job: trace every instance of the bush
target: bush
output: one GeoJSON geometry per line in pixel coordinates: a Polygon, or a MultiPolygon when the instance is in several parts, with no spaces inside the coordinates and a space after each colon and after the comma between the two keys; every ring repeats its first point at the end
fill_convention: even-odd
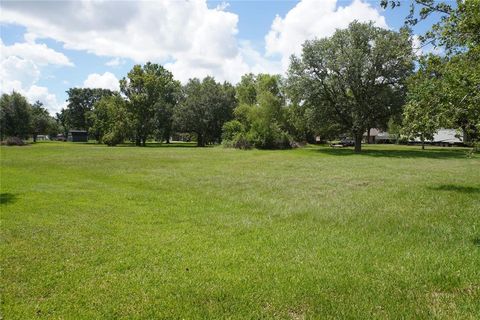
{"type": "Polygon", "coordinates": [[[287,133],[280,129],[278,125],[274,123],[268,124],[262,123],[260,122],[251,129],[248,135],[250,141],[256,148],[263,149],[286,149],[291,148],[293,142],[291,138],[287,133]]]}
{"type": "Polygon", "coordinates": [[[27,144],[21,139],[17,137],[7,137],[2,143],[2,145],[13,146],[23,146],[27,144]]]}
{"type": "Polygon", "coordinates": [[[122,143],[124,140],[123,136],[120,134],[116,132],[109,132],[105,134],[102,140],[103,142],[104,143],[109,146],[115,146],[118,144],[122,143]]]}
{"type": "Polygon", "coordinates": [[[245,129],[244,125],[239,121],[237,120],[232,120],[225,123],[222,128],[222,140],[231,141],[233,141],[236,136],[240,133],[244,133],[245,129]]]}
{"type": "Polygon", "coordinates": [[[249,149],[253,147],[261,149],[287,149],[293,147],[294,145],[292,138],[275,123],[267,123],[264,121],[259,121],[255,122],[251,129],[247,133],[243,124],[236,120],[225,123],[223,127],[223,135],[222,133],[223,140],[222,144],[226,147],[230,147],[242,149],[249,149]]]}

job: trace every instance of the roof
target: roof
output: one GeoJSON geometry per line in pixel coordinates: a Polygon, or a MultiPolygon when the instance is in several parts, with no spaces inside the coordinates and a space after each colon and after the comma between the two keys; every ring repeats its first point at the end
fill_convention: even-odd
{"type": "Polygon", "coordinates": [[[458,134],[457,130],[453,129],[441,129],[434,135],[433,140],[433,142],[442,142],[455,143],[459,143],[463,142],[463,136],[458,134]]]}
{"type": "MultiPolygon", "coordinates": [[[[375,128],[371,128],[370,131],[370,137],[374,137],[378,135],[381,131],[379,129],[375,128]]],[[[363,135],[364,137],[368,136],[368,131],[366,131],[363,135]]]]}
{"type": "Polygon", "coordinates": [[[85,130],[69,130],[69,133],[85,133],[86,135],[87,131],[85,130]]]}
{"type": "MultiPolygon", "coordinates": [[[[459,134],[459,132],[455,129],[446,129],[442,128],[437,131],[434,135],[432,140],[427,140],[434,143],[444,142],[442,143],[462,143],[463,141],[463,135],[459,134]]],[[[416,138],[415,141],[420,142],[420,138],[416,138]]]]}

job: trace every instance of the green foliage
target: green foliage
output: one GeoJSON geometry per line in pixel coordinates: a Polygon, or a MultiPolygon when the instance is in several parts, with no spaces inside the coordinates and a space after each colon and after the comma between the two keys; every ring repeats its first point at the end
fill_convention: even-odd
{"type": "Polygon", "coordinates": [[[363,133],[370,127],[386,127],[388,120],[394,115],[399,114],[404,103],[405,89],[405,80],[413,69],[413,54],[408,32],[402,29],[400,33],[375,27],[371,24],[352,22],[346,30],[337,30],[332,37],[305,42],[301,57],[293,57],[288,74],[288,92],[293,104],[301,104],[303,108],[312,110],[310,113],[303,111],[315,125],[312,131],[321,132],[330,129],[351,133],[356,139],[355,151],[360,152],[363,133]]]}
{"type": "MultiPolygon", "coordinates": [[[[433,15],[437,15],[437,20],[424,34],[419,37],[423,44],[431,44],[437,47],[444,47],[447,54],[456,54],[465,50],[477,47],[480,43],[480,10],[480,4],[478,0],[464,0],[448,1],[426,0],[410,0],[410,13],[405,19],[405,25],[414,26],[433,15]]],[[[397,0],[380,0],[381,4],[385,9],[388,5],[393,8],[404,4],[397,0]]]]}
{"type": "Polygon", "coordinates": [[[227,122],[223,125],[222,132],[222,141],[228,141],[234,139],[235,136],[239,133],[243,133],[245,132],[245,128],[243,124],[240,121],[236,120],[232,120],[227,122]]]}
{"type": "Polygon", "coordinates": [[[291,146],[291,138],[286,132],[287,124],[287,116],[285,106],[285,98],[281,88],[281,81],[279,76],[264,74],[254,75],[248,74],[243,76],[240,82],[237,86],[237,97],[240,104],[234,111],[236,122],[224,127],[224,136],[226,140],[225,145],[240,148],[248,148],[252,146],[265,149],[288,148],[291,146]]]}
{"type": "Polygon", "coordinates": [[[387,130],[388,134],[394,138],[396,144],[397,143],[400,141],[402,132],[401,120],[396,118],[392,117],[389,121],[387,125],[387,130]]]}
{"type": "Polygon", "coordinates": [[[201,81],[198,79],[191,79],[183,88],[183,99],[174,113],[174,124],[178,131],[183,132],[194,133],[197,138],[197,145],[202,147],[209,143],[220,142],[224,123],[232,119],[233,115],[233,110],[236,104],[235,93],[234,87],[227,83],[221,84],[216,82],[214,78],[210,77],[206,77],[201,81]]]}
{"type": "Polygon", "coordinates": [[[122,93],[126,96],[129,115],[133,130],[133,137],[137,145],[145,145],[147,139],[156,131],[163,130],[162,135],[169,135],[171,128],[171,122],[172,110],[178,101],[178,95],[180,86],[179,82],[173,79],[173,74],[160,65],[149,62],[142,66],[136,64],[124,79],[120,80],[120,88],[122,93]]]}
{"type": "MultiPolygon", "coordinates": [[[[442,46],[445,50],[445,55],[441,57],[432,55],[422,57],[418,73],[412,77],[409,86],[409,104],[405,111],[413,123],[405,121],[405,131],[410,132],[416,127],[420,130],[426,130],[430,136],[435,127],[453,127],[462,130],[465,143],[474,144],[480,137],[480,2],[476,0],[457,1],[454,6],[451,2],[428,0],[416,0],[411,7],[410,15],[406,20],[407,24],[413,25],[433,14],[439,15],[440,19],[420,38],[425,45],[431,43],[436,46],[442,46]]],[[[384,6],[388,5],[389,1],[383,1],[384,6]]]]}
{"type": "Polygon", "coordinates": [[[69,113],[70,113],[69,109],[66,109],[62,108],[60,112],[56,114],[56,120],[59,126],[59,129],[61,129],[63,135],[66,137],[68,136],[68,132],[71,128],[69,113]]]}
{"type": "Polygon", "coordinates": [[[473,143],[480,140],[480,45],[464,53],[460,53],[447,59],[438,69],[442,73],[441,82],[441,90],[438,94],[442,96],[442,106],[443,116],[450,127],[459,128],[463,133],[465,143],[473,143]]]}
{"type": "Polygon", "coordinates": [[[50,115],[47,109],[43,108],[43,103],[36,101],[31,108],[31,128],[30,133],[32,134],[34,142],[36,142],[37,135],[42,134],[48,134],[55,137],[58,132],[58,127],[54,118],[50,116],[50,115]]]}
{"type": "Polygon", "coordinates": [[[105,96],[110,96],[114,93],[111,90],[98,88],[71,88],[67,91],[68,97],[66,110],[62,110],[59,117],[64,127],[70,129],[77,129],[90,130],[91,124],[89,114],[93,109],[95,103],[105,96]]]}
{"type": "Polygon", "coordinates": [[[442,99],[441,94],[442,90],[440,76],[436,71],[438,65],[441,64],[441,58],[432,55],[430,58],[421,59],[419,71],[409,79],[408,86],[408,102],[405,107],[403,113],[403,124],[402,133],[410,139],[420,138],[422,142],[422,149],[424,146],[424,141],[433,139],[433,135],[441,128],[444,122],[441,116],[442,99]]]}
{"type": "Polygon", "coordinates": [[[131,124],[129,121],[129,116],[125,100],[118,94],[114,94],[116,95],[104,97],[96,103],[93,112],[90,113],[90,119],[92,126],[89,133],[97,137],[97,141],[112,146],[121,143],[130,135],[131,129],[131,124]]]}
{"type": "Polygon", "coordinates": [[[236,88],[236,96],[238,100],[239,104],[252,105],[256,103],[257,98],[256,77],[254,74],[250,73],[251,74],[246,74],[242,76],[241,80],[236,88]]]}
{"type": "Polygon", "coordinates": [[[24,139],[31,133],[31,123],[32,115],[31,106],[26,99],[26,98],[19,93],[14,91],[10,94],[3,94],[0,99],[0,131],[2,140],[8,136],[24,139]]]}

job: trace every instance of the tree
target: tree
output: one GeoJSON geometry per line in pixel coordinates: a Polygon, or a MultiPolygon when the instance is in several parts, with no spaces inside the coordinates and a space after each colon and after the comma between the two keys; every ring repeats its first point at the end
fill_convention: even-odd
{"type": "Polygon", "coordinates": [[[105,96],[110,96],[114,93],[111,90],[98,88],[71,88],[67,91],[68,97],[67,111],[60,111],[66,118],[64,123],[68,123],[68,128],[77,129],[89,130],[91,123],[89,120],[89,114],[93,109],[95,103],[105,96]]]}
{"type": "Polygon", "coordinates": [[[46,134],[51,133],[51,127],[54,125],[55,121],[50,115],[47,109],[43,108],[43,103],[36,101],[31,108],[31,134],[35,143],[39,134],[46,134]]]}
{"type": "Polygon", "coordinates": [[[240,82],[237,86],[237,96],[240,104],[234,109],[235,120],[224,124],[224,129],[225,145],[241,148],[252,146],[269,149],[290,147],[291,137],[286,133],[287,126],[286,122],[287,116],[285,106],[285,97],[282,91],[282,86],[280,76],[276,75],[260,74],[258,75],[248,74],[243,76],[240,82]]]}
{"type": "Polygon", "coordinates": [[[213,77],[206,77],[201,81],[198,79],[191,79],[183,88],[183,100],[174,113],[174,120],[175,126],[179,131],[193,133],[197,135],[197,146],[202,147],[209,143],[220,142],[221,138],[222,125],[233,117],[233,110],[236,104],[234,87],[227,83],[221,84],[216,82],[213,77]]]}
{"type": "Polygon", "coordinates": [[[59,129],[61,129],[62,133],[66,138],[71,127],[69,113],[70,113],[69,109],[62,108],[60,112],[61,113],[56,113],[56,120],[59,125],[59,129]]]}
{"type": "Polygon", "coordinates": [[[166,133],[170,131],[171,123],[172,108],[178,103],[179,82],[174,80],[171,72],[159,65],[148,62],[143,66],[135,65],[125,78],[120,81],[120,86],[121,92],[127,97],[127,106],[133,129],[134,138],[136,145],[141,145],[145,146],[147,138],[154,133],[155,128],[155,124],[163,126],[157,129],[164,129],[166,133]]]}
{"type": "Polygon", "coordinates": [[[3,94],[0,99],[0,127],[1,139],[3,140],[7,137],[17,137],[23,139],[27,137],[31,130],[31,106],[23,95],[14,91],[10,94],[3,94]]]}
{"type": "MultiPolygon", "coordinates": [[[[418,37],[424,46],[430,44],[436,47],[444,47],[448,55],[462,52],[467,48],[473,48],[478,46],[480,42],[480,11],[478,0],[456,0],[456,2],[450,1],[424,0],[411,0],[409,13],[405,20],[405,25],[412,27],[429,18],[433,15],[437,15],[437,21],[423,34],[418,37]]],[[[387,8],[389,5],[392,9],[401,5],[403,2],[396,0],[380,0],[381,7],[387,8]]]]}
{"type": "Polygon", "coordinates": [[[90,129],[90,133],[96,136],[98,140],[96,141],[112,146],[123,142],[130,132],[130,126],[128,112],[126,105],[126,102],[118,93],[111,96],[105,96],[96,103],[94,109],[90,114],[90,121],[93,123],[90,129]]]}
{"type": "Polygon", "coordinates": [[[373,125],[386,127],[387,122],[393,114],[399,113],[404,102],[405,90],[405,80],[413,70],[413,55],[410,36],[406,29],[396,32],[375,27],[370,23],[352,22],[346,30],[337,30],[331,38],[308,41],[304,43],[301,57],[292,57],[288,78],[289,91],[293,93],[291,98],[294,103],[301,103],[307,108],[311,108],[317,115],[319,121],[318,126],[322,128],[335,128],[352,134],[355,139],[355,152],[360,152],[363,133],[373,125]]]}
{"type": "MultiPolygon", "coordinates": [[[[419,36],[424,46],[430,44],[444,49],[444,54],[440,57],[431,54],[422,58],[419,74],[415,75],[414,84],[409,88],[416,93],[410,96],[410,107],[431,108],[428,113],[435,113],[439,120],[438,126],[455,127],[462,130],[465,144],[474,143],[480,139],[480,72],[480,5],[478,0],[472,0],[458,1],[454,4],[448,1],[422,0],[416,0],[411,3],[410,15],[405,18],[405,24],[412,26],[434,14],[440,17],[425,34],[419,36]],[[435,84],[435,89],[419,91],[416,86],[423,88],[435,84]],[[431,101],[431,91],[435,91],[436,105],[431,101]],[[428,68],[429,72],[422,72],[422,68],[428,68]]],[[[401,3],[394,1],[383,0],[382,5],[395,7],[401,3]]],[[[416,114],[426,113],[426,110],[417,110],[416,114]]]]}
{"type": "Polygon", "coordinates": [[[441,103],[442,107],[442,115],[444,119],[445,126],[458,128],[462,131],[464,142],[468,144],[474,143],[480,141],[480,46],[465,53],[458,54],[447,59],[448,61],[438,68],[442,73],[441,85],[443,88],[441,95],[443,99],[441,103]]]}

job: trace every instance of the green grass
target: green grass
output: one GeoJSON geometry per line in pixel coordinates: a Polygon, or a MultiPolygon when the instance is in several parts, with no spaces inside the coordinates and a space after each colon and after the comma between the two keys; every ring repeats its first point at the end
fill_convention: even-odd
{"type": "Polygon", "coordinates": [[[243,151],[220,148],[187,148],[180,145],[139,148],[63,143],[39,143],[28,147],[1,147],[1,311],[4,319],[50,318],[61,319],[173,318],[292,319],[314,318],[369,319],[480,319],[480,157],[467,158],[462,149],[389,146],[366,146],[363,155],[353,154],[352,150],[315,147],[286,151],[243,151]]]}

